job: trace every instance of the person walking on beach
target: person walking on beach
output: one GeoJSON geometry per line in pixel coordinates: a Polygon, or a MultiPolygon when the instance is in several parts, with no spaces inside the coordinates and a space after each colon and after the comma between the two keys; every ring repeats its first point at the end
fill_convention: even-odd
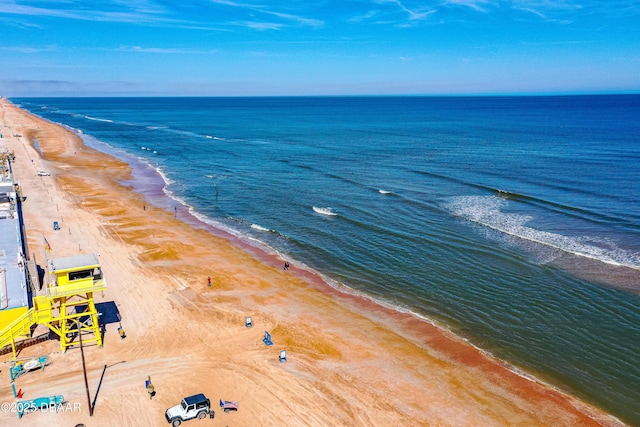
{"type": "Polygon", "coordinates": [[[211,277],[209,276],[207,280],[208,282],[208,287],[211,287],[212,285],[211,277]]]}
{"type": "Polygon", "coordinates": [[[287,262],[285,262],[284,267],[283,269],[286,270],[288,270],[290,266],[291,265],[287,262]]]}

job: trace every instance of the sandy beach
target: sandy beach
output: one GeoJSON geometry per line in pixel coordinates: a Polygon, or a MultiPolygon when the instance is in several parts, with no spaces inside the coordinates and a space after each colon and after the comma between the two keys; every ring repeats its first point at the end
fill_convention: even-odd
{"type": "MultiPolygon", "coordinates": [[[[26,199],[23,208],[29,251],[43,269],[47,258],[97,253],[109,288],[96,302],[115,302],[127,338],[118,337],[118,323],[106,324],[103,347],[87,346],[85,350],[90,397],[95,409],[90,417],[79,348],[60,353],[59,342],[52,340],[23,349],[20,358],[48,355],[52,364],[15,381],[26,398],[63,394],[71,409],[56,413],[34,412],[20,419],[11,410],[0,413],[0,425],[60,426],[165,426],[164,411],[189,394],[204,393],[214,403],[215,419],[188,421],[185,426],[546,426],[615,426],[623,424],[598,409],[520,374],[435,325],[328,287],[318,276],[293,266],[283,271],[283,260],[242,245],[219,233],[183,221],[186,214],[156,207],[121,182],[132,178],[128,164],[85,146],[76,134],[29,114],[3,99],[0,103],[0,148],[14,151],[13,173],[26,199]],[[216,405],[219,400],[239,401],[239,411],[226,414],[216,405]],[[150,377],[157,393],[150,399],[144,383],[150,377]],[[262,341],[265,330],[271,332],[274,346],[266,346],[262,341]],[[280,364],[278,354],[286,348],[288,361],[280,364]],[[252,316],[254,327],[245,328],[245,317],[252,316]],[[51,253],[45,251],[43,235],[51,245],[51,253]],[[60,222],[61,230],[53,232],[53,220],[60,222]],[[50,176],[37,176],[39,170],[50,172],[50,176]]],[[[10,354],[1,355],[0,402],[14,402],[9,377],[10,354]]],[[[48,331],[41,324],[35,334],[48,331]]]]}

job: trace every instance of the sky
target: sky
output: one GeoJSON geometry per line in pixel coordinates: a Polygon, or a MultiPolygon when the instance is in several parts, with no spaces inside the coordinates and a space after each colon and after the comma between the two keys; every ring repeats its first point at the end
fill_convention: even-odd
{"type": "Polygon", "coordinates": [[[0,96],[17,97],[59,96],[287,96],[310,95],[461,95],[608,93],[640,93],[640,0],[202,0],[0,0],[0,96]]]}

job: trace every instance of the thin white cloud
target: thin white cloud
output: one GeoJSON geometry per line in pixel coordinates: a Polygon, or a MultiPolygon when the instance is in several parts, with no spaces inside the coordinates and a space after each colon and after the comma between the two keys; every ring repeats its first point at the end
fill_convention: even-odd
{"type": "Polygon", "coordinates": [[[211,0],[211,3],[219,4],[224,5],[236,7],[253,7],[247,4],[244,4],[233,1],[225,0],[211,0]]]}
{"type": "Polygon", "coordinates": [[[288,26],[283,23],[266,22],[260,21],[259,16],[264,15],[274,16],[292,24],[298,26],[318,28],[324,25],[324,21],[319,19],[309,18],[295,14],[280,12],[267,7],[263,5],[255,5],[246,3],[242,3],[226,0],[212,0],[212,3],[232,7],[238,9],[247,11],[254,21],[234,21],[242,26],[260,30],[278,30],[288,26]]]}
{"type": "Polygon", "coordinates": [[[546,20],[547,18],[547,16],[541,12],[537,10],[526,7],[522,7],[524,8],[514,8],[514,9],[523,11],[524,12],[530,13],[539,17],[546,20]]]}
{"type": "Polygon", "coordinates": [[[178,54],[182,55],[207,54],[215,54],[219,53],[219,50],[197,50],[191,49],[150,47],[134,46],[127,46],[123,45],[114,50],[121,52],[145,53],[154,54],[178,54]]]}
{"type": "Polygon", "coordinates": [[[43,8],[25,5],[19,5],[12,1],[0,2],[0,14],[20,15],[31,16],[49,16],[69,18],[73,18],[75,14],[60,10],[43,8]]]}
{"type": "Polygon", "coordinates": [[[523,41],[520,45],[527,46],[541,46],[558,45],[562,46],[563,45],[580,45],[593,44],[595,41],[587,40],[567,40],[565,41],[539,42],[523,41]]]}
{"type": "Polygon", "coordinates": [[[438,12],[437,8],[429,6],[408,6],[402,0],[373,0],[372,4],[375,4],[375,8],[365,11],[354,10],[354,16],[347,18],[347,22],[364,24],[368,23],[380,26],[394,26],[400,28],[406,28],[415,27],[421,23],[430,21],[430,16],[438,12]]]}
{"type": "Polygon", "coordinates": [[[400,8],[404,12],[408,15],[408,19],[414,21],[418,21],[423,20],[431,14],[436,12],[436,10],[431,8],[425,9],[424,7],[416,8],[411,8],[407,7],[404,3],[398,0],[378,0],[378,4],[393,4],[400,8]]]}
{"type": "MultiPolygon", "coordinates": [[[[633,0],[432,0],[426,2],[418,0],[373,0],[347,3],[352,9],[340,8],[352,17],[324,13],[326,3],[319,5],[312,2],[280,2],[264,0],[258,3],[229,0],[184,0],[177,2],[154,0],[61,0],[0,0],[0,19],[15,27],[40,25],[43,21],[27,17],[50,18],[104,22],[115,22],[158,27],[216,31],[232,31],[239,27],[262,31],[276,31],[291,28],[323,28],[326,19],[343,20],[353,23],[365,23],[401,27],[410,27],[433,21],[433,15],[443,11],[440,22],[452,18],[451,9],[473,11],[487,14],[500,13],[503,18],[509,12],[517,18],[528,15],[548,22],[572,23],[584,16],[610,16],[617,17],[640,16],[640,2],[633,0]]],[[[469,18],[456,16],[455,20],[469,18]]]]}
{"type": "Polygon", "coordinates": [[[0,51],[9,52],[29,54],[37,54],[45,52],[54,52],[59,50],[57,45],[48,45],[50,46],[35,47],[37,48],[25,46],[0,46],[0,51]]]}
{"type": "Polygon", "coordinates": [[[275,10],[275,6],[257,5],[227,0],[210,0],[209,4],[200,4],[203,13],[195,16],[184,15],[180,5],[161,5],[152,0],[127,1],[121,0],[96,0],[90,3],[82,0],[69,0],[57,3],[45,3],[34,0],[26,0],[19,4],[12,0],[0,0],[0,15],[12,15],[46,17],[89,21],[126,23],[208,30],[237,26],[259,30],[277,30],[290,26],[318,28],[325,24],[323,20],[275,10]],[[231,16],[236,15],[234,19],[212,21],[206,17],[220,16],[203,12],[217,7],[221,7],[232,11],[231,16]],[[278,18],[283,22],[272,22],[268,19],[261,19],[269,16],[278,18]],[[246,19],[238,19],[239,15],[246,15],[246,19]]]}
{"type": "Polygon", "coordinates": [[[234,23],[234,25],[240,26],[253,29],[260,31],[275,30],[279,30],[285,26],[282,24],[270,22],[246,21],[239,21],[234,23]]]}
{"type": "Polygon", "coordinates": [[[320,27],[325,23],[322,20],[306,18],[295,15],[269,11],[263,11],[264,13],[279,17],[280,18],[294,22],[304,26],[316,27],[320,27]]]}
{"type": "Polygon", "coordinates": [[[464,6],[470,8],[479,12],[487,12],[486,6],[490,5],[490,0],[445,0],[444,3],[446,5],[451,5],[464,6]]]}
{"type": "Polygon", "coordinates": [[[640,16],[640,2],[631,0],[627,1],[614,0],[608,1],[590,0],[511,0],[510,5],[512,9],[528,12],[555,22],[566,23],[570,23],[582,16],[599,16],[604,19],[619,18],[634,16],[640,16]]]}
{"type": "Polygon", "coordinates": [[[88,82],[84,83],[75,81],[65,80],[41,79],[0,79],[0,92],[12,96],[74,96],[78,94],[88,95],[95,94],[109,94],[121,92],[130,95],[136,88],[140,87],[140,83],[134,83],[123,81],[100,81],[98,85],[94,82],[88,82]]]}
{"type": "Polygon", "coordinates": [[[380,14],[380,10],[372,10],[360,15],[354,16],[349,19],[350,22],[358,23],[359,22],[368,21],[380,14]]]}
{"type": "Polygon", "coordinates": [[[165,9],[145,1],[139,2],[105,1],[88,3],[84,1],[69,0],[62,3],[44,3],[31,0],[32,5],[27,4],[28,0],[19,5],[14,1],[0,1],[0,14],[43,17],[60,18],[75,20],[106,22],[137,23],[176,23],[181,21],[168,17],[165,9]]]}
{"type": "Polygon", "coordinates": [[[512,0],[511,3],[513,8],[520,9],[527,9],[549,11],[554,11],[552,10],[560,11],[562,10],[569,11],[582,9],[586,5],[591,8],[598,5],[593,4],[589,5],[589,0],[577,2],[572,0],[556,0],[552,1],[548,0],[512,0]]]}

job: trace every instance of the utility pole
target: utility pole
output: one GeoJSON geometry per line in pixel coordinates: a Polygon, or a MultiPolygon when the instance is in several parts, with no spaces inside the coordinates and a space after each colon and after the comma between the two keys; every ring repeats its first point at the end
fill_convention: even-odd
{"type": "Polygon", "coordinates": [[[86,368],[83,346],[81,334],[81,329],[79,319],[75,319],[78,327],[78,335],[80,343],[80,347],[82,360],[82,364],[84,377],[85,386],[87,398],[89,408],[89,412],[90,418],[93,414],[93,408],[91,402],[89,390],[88,386],[88,382],[86,368]]]}

